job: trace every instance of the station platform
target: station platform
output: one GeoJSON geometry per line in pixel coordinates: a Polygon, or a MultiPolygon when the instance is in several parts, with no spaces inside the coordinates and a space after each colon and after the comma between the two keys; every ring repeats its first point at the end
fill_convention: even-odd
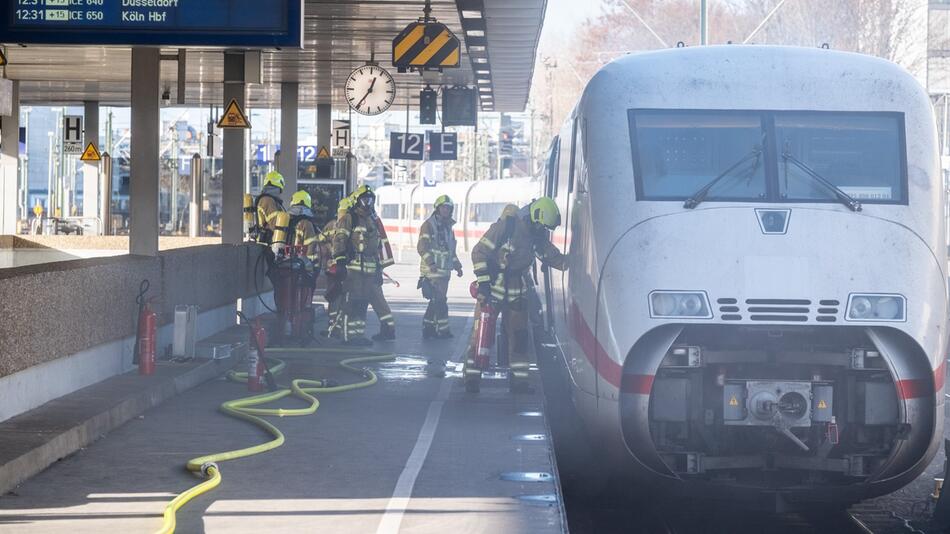
{"type": "MultiPolygon", "coordinates": [[[[393,361],[368,365],[379,373],[379,383],[369,388],[318,397],[321,404],[315,416],[269,418],[288,438],[281,448],[255,456],[221,463],[222,483],[217,489],[197,498],[179,512],[177,532],[533,532],[566,532],[567,526],[544,409],[543,392],[536,370],[532,376],[536,393],[512,396],[502,375],[486,376],[480,394],[466,394],[459,370],[472,320],[472,300],[467,295],[467,279],[453,279],[450,303],[453,340],[422,340],[421,321],[425,305],[414,288],[418,268],[409,261],[389,270],[403,287],[384,286],[397,319],[397,342],[375,344],[373,350],[393,352],[393,361]],[[448,377],[441,379],[425,375],[425,361],[434,355],[450,360],[448,377]]],[[[177,494],[199,482],[183,468],[187,460],[197,456],[263,443],[270,438],[257,427],[220,413],[220,403],[249,395],[245,386],[216,377],[141,415],[0,497],[0,532],[54,533],[149,532],[159,529],[164,506],[177,494]]],[[[344,355],[281,354],[276,350],[268,355],[287,358],[290,370],[277,378],[284,385],[292,378],[330,378],[346,384],[353,378],[335,365],[344,355]]],[[[298,407],[301,403],[290,398],[272,407],[298,407]]],[[[368,334],[379,328],[371,311],[368,334]]]]}

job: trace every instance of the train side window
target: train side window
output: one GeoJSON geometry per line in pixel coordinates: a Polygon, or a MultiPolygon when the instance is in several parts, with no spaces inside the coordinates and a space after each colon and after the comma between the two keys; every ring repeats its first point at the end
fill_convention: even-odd
{"type": "Polygon", "coordinates": [[[505,208],[509,203],[504,202],[498,203],[486,203],[470,204],[469,221],[476,223],[493,223],[499,219],[505,208]]]}
{"type": "Polygon", "coordinates": [[[381,218],[388,219],[395,219],[399,218],[400,208],[400,204],[381,204],[380,214],[381,218]]]}
{"type": "Polygon", "coordinates": [[[560,141],[558,137],[555,137],[552,143],[551,152],[548,159],[547,166],[547,195],[552,197],[556,195],[558,186],[559,164],[560,141]]]}
{"type": "MultiPolygon", "coordinates": [[[[587,137],[588,132],[587,129],[587,119],[584,119],[584,126],[581,130],[582,145],[581,146],[583,151],[582,154],[586,155],[589,150],[588,146],[590,142],[587,137]]],[[[577,177],[577,193],[587,193],[587,175],[582,172],[577,177]]],[[[569,193],[574,192],[574,181],[572,178],[568,192],[569,193]]]]}
{"type": "Polygon", "coordinates": [[[569,172],[568,183],[568,195],[573,189],[575,171],[577,150],[578,146],[578,121],[576,117],[573,121],[572,130],[572,137],[569,172]]]}

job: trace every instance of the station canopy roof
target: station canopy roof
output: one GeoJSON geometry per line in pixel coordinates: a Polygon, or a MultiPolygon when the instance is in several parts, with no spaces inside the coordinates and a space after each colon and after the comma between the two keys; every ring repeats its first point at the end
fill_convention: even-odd
{"type": "MultiPolygon", "coordinates": [[[[249,84],[249,108],[278,107],[280,103],[280,82],[300,82],[300,108],[313,108],[316,104],[332,103],[335,109],[347,108],[342,88],[348,73],[367,62],[375,51],[375,60],[392,73],[397,80],[397,98],[392,109],[418,106],[418,92],[427,85],[471,85],[490,87],[492,91],[480,91],[482,111],[522,112],[528,99],[546,0],[432,0],[432,17],[447,25],[462,43],[461,67],[424,73],[398,73],[391,65],[393,38],[409,24],[422,17],[425,0],[305,0],[305,49],[263,50],[263,84],[249,84]]],[[[21,103],[60,105],[97,101],[102,105],[129,105],[131,47],[18,45],[6,42],[8,62],[6,77],[20,81],[21,103]]],[[[224,57],[221,49],[187,49],[186,106],[222,106],[224,57]]],[[[172,103],[177,102],[177,62],[172,59],[162,61],[162,85],[170,91],[172,103]]],[[[162,48],[163,58],[177,55],[177,48],[162,48]]]]}

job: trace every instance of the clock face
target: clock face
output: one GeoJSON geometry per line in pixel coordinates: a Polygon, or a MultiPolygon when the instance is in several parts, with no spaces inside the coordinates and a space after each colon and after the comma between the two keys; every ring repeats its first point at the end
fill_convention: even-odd
{"type": "Polygon", "coordinates": [[[377,115],[389,109],[395,98],[395,84],[391,75],[384,69],[375,65],[366,65],[353,71],[347,79],[345,86],[345,92],[350,108],[361,114],[368,115],[377,115]]]}

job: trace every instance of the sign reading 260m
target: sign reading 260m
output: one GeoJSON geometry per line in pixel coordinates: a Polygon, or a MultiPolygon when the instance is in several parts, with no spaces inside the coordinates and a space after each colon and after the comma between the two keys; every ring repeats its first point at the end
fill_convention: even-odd
{"type": "Polygon", "coordinates": [[[146,45],[171,46],[176,45],[262,47],[302,47],[302,0],[7,0],[8,9],[0,8],[0,38],[2,42],[31,44],[146,45]]]}

